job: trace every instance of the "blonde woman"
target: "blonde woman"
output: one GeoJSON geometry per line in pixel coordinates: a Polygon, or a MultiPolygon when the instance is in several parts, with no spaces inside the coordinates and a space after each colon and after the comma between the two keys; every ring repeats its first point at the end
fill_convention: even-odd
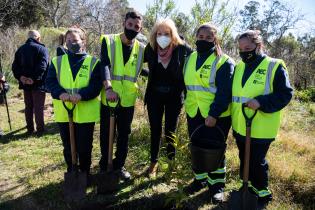
{"type": "Polygon", "coordinates": [[[192,52],[191,48],[185,44],[178,34],[175,24],[171,19],[164,19],[155,23],[150,35],[150,42],[145,49],[144,62],[148,62],[149,72],[149,77],[145,97],[145,102],[147,106],[151,132],[151,163],[148,172],[149,177],[155,177],[156,175],[158,164],[158,157],[162,127],[162,118],[165,113],[165,137],[168,144],[167,147],[167,155],[169,159],[173,159],[175,154],[175,149],[171,143],[175,132],[179,114],[182,107],[182,93],[184,89],[184,84],[182,72],[186,57],[192,52]]]}

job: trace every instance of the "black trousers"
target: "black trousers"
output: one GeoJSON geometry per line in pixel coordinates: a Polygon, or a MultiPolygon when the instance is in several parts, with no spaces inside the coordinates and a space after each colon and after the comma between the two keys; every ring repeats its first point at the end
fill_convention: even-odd
{"type": "MultiPolygon", "coordinates": [[[[201,125],[205,124],[205,119],[201,114],[199,109],[195,117],[191,118],[187,115],[188,127],[189,136],[191,137],[193,133],[194,133],[194,137],[190,139],[192,145],[207,149],[211,149],[211,144],[204,141],[202,137],[206,136],[208,140],[209,139],[220,141],[226,141],[231,125],[231,116],[223,117],[218,119],[216,124],[221,130],[221,131],[216,128],[210,128],[202,129],[201,132],[196,133],[193,132],[201,125]]],[[[195,175],[195,179],[202,182],[207,181],[210,190],[212,194],[218,193],[219,192],[223,192],[225,185],[225,178],[226,174],[225,167],[225,156],[220,164],[218,169],[215,171],[201,171],[195,168],[193,170],[195,175]]]]}
{"type": "Polygon", "coordinates": [[[167,154],[169,159],[173,159],[175,155],[175,149],[171,142],[173,142],[172,136],[174,136],[177,127],[179,115],[181,110],[182,104],[180,96],[174,98],[169,96],[169,94],[164,94],[160,93],[155,95],[156,96],[150,98],[147,102],[147,107],[149,119],[151,134],[151,145],[150,149],[151,155],[151,162],[155,163],[158,161],[158,157],[160,146],[160,142],[162,130],[162,122],[163,116],[165,113],[165,138],[167,143],[167,154]]]}
{"type": "MultiPolygon", "coordinates": [[[[78,159],[79,167],[81,171],[86,172],[89,174],[90,170],[91,162],[92,144],[93,140],[93,134],[95,122],[91,123],[74,123],[74,128],[76,147],[78,159]]],[[[63,149],[64,158],[66,162],[67,166],[67,170],[70,171],[71,169],[72,164],[71,153],[70,138],[69,129],[69,123],[58,123],[59,129],[60,129],[60,133],[63,144],[64,150],[63,149]]]]}
{"type": "MultiPolygon", "coordinates": [[[[270,199],[272,198],[271,192],[268,189],[268,173],[269,167],[266,158],[267,153],[269,149],[271,142],[264,141],[264,143],[256,142],[260,140],[251,141],[251,146],[249,168],[249,180],[254,188],[256,188],[255,192],[258,196],[260,198],[264,197],[270,199]]],[[[245,143],[244,139],[239,136],[234,135],[236,138],[236,142],[239,150],[240,168],[240,177],[243,177],[244,158],[245,148],[245,143]]]]}
{"type": "MultiPolygon", "coordinates": [[[[114,169],[118,169],[124,166],[128,151],[128,147],[129,135],[131,132],[131,125],[134,113],[134,107],[122,107],[118,106],[120,107],[115,108],[116,124],[118,136],[117,137],[115,157],[113,161],[113,165],[114,169]]],[[[109,129],[110,115],[110,111],[109,107],[102,104],[101,107],[100,137],[101,157],[99,164],[101,170],[106,170],[107,168],[108,153],[109,141],[109,129]]]]}

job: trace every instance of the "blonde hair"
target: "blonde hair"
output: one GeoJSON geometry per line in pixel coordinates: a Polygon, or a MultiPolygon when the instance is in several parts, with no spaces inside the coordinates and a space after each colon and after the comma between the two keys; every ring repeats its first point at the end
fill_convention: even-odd
{"type": "Polygon", "coordinates": [[[155,51],[157,48],[157,43],[156,39],[157,37],[157,32],[159,28],[164,26],[170,29],[171,33],[171,44],[174,46],[185,43],[183,41],[180,37],[178,33],[177,29],[173,20],[167,18],[167,19],[158,20],[154,25],[152,30],[150,34],[150,45],[155,51]]]}
{"type": "Polygon", "coordinates": [[[220,45],[220,41],[217,35],[218,30],[216,26],[213,24],[209,22],[205,23],[199,26],[196,32],[196,36],[198,36],[198,35],[200,31],[200,30],[204,29],[208,29],[213,33],[214,37],[215,52],[217,56],[221,56],[223,53],[220,45]]]}
{"type": "Polygon", "coordinates": [[[262,54],[264,48],[263,39],[261,35],[261,31],[259,30],[248,30],[240,35],[239,34],[238,40],[243,39],[241,38],[246,38],[252,42],[252,43],[256,45],[256,53],[258,54],[262,54]]]}

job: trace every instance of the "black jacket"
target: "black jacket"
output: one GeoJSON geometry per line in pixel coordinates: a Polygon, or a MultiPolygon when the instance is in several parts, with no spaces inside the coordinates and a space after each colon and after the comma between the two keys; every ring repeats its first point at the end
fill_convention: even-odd
{"type": "Polygon", "coordinates": [[[145,48],[144,57],[144,62],[148,63],[149,70],[148,81],[147,87],[145,95],[145,104],[150,97],[154,97],[154,94],[156,86],[166,86],[171,88],[174,96],[180,96],[185,88],[184,80],[183,75],[183,67],[185,63],[187,57],[191,54],[192,50],[189,46],[185,44],[183,45],[179,45],[173,49],[172,57],[166,69],[161,69],[163,68],[162,64],[158,63],[158,56],[156,52],[152,48],[149,43],[145,48]],[[160,77],[161,71],[166,71],[162,73],[166,76],[164,78],[160,77]]]}
{"type": "Polygon", "coordinates": [[[49,58],[48,49],[41,43],[34,39],[29,38],[24,45],[19,48],[15,54],[14,61],[12,65],[12,69],[14,76],[19,82],[19,88],[26,90],[34,90],[43,88],[47,70],[49,65],[49,58]],[[20,80],[20,76],[30,77],[35,83],[31,85],[23,85],[20,80]]]}

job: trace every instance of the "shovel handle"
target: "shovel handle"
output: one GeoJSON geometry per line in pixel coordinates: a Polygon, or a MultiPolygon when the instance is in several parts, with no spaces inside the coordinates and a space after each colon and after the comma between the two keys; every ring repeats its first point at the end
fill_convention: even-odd
{"type": "Polygon", "coordinates": [[[244,159],[243,178],[243,185],[246,189],[248,187],[249,169],[250,154],[251,136],[251,127],[252,121],[256,114],[257,114],[257,110],[255,110],[254,114],[251,116],[250,117],[246,115],[245,111],[245,107],[247,107],[247,106],[244,102],[242,105],[242,112],[244,116],[246,123],[246,132],[245,151],[244,159]]]}
{"type": "Polygon", "coordinates": [[[245,111],[245,109],[247,106],[246,102],[245,104],[244,102],[242,105],[242,113],[244,117],[246,122],[246,126],[249,127],[250,127],[253,119],[257,113],[257,108],[255,111],[254,109],[254,114],[252,116],[248,116],[245,111]]]}
{"type": "Polygon", "coordinates": [[[65,102],[63,102],[63,106],[64,106],[68,113],[69,125],[70,143],[71,151],[72,165],[73,169],[77,168],[77,156],[76,149],[75,136],[74,131],[73,114],[73,110],[75,109],[76,105],[77,104],[73,104],[72,108],[71,109],[66,106],[65,102]]]}
{"type": "Polygon", "coordinates": [[[109,135],[108,154],[107,171],[108,172],[109,172],[113,170],[113,145],[115,133],[115,109],[119,106],[120,102],[120,98],[118,98],[117,106],[115,107],[110,107],[106,98],[106,104],[108,105],[110,113],[110,118],[109,135]]]}

